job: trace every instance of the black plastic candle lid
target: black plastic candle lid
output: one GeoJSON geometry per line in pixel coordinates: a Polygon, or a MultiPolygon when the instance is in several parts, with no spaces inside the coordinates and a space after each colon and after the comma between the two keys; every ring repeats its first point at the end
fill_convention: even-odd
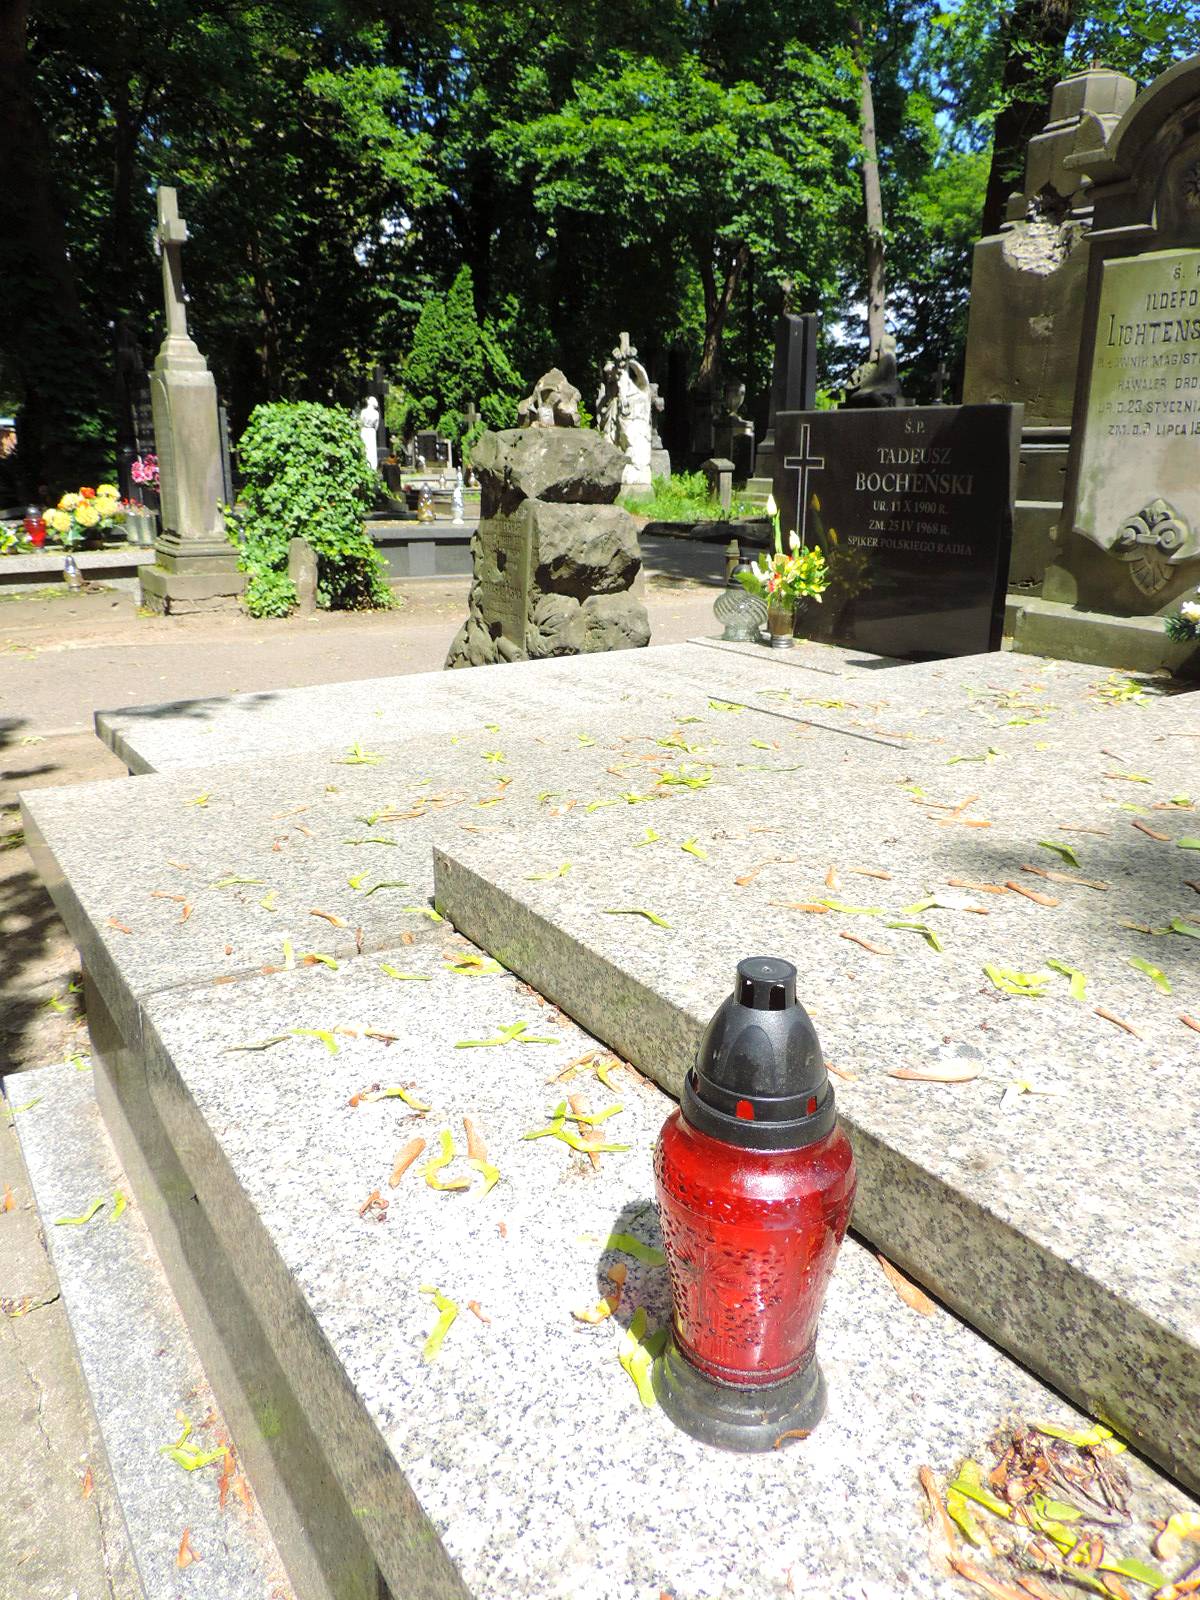
{"type": "Polygon", "coordinates": [[[739,962],[734,992],[718,1008],[702,1037],[695,1066],[685,1080],[682,1098],[683,1118],[700,1132],[743,1148],[766,1150],[797,1149],[827,1137],[835,1122],[834,1095],[814,1025],[796,996],[796,969],[788,960],[756,956],[739,962]]]}

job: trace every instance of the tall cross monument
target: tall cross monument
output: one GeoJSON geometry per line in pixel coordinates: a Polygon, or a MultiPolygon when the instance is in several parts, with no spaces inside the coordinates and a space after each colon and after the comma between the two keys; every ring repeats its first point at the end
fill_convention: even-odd
{"type": "Polygon", "coordinates": [[[237,556],[225,536],[222,504],[224,492],[217,392],[212,374],[188,331],[182,276],[182,247],[189,234],[179,214],[176,189],[163,187],[158,189],[158,239],[162,260],[166,331],[151,377],[151,394],[159,468],[162,530],[156,544],[156,563],[141,569],[142,603],[163,614],[233,609],[245,582],[237,567],[237,556]]]}

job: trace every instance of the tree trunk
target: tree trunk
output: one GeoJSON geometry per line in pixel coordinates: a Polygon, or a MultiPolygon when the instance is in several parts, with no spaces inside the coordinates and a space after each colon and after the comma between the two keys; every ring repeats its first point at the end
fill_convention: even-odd
{"type": "Polygon", "coordinates": [[[860,77],[860,127],[863,150],[863,185],[866,229],[865,252],[868,346],[872,358],[879,352],[884,334],[886,310],[884,221],[879,173],[875,114],[867,51],[861,17],[855,16],[851,22],[860,77]]]}
{"type": "Polygon", "coordinates": [[[716,280],[711,260],[701,255],[701,276],[704,289],[706,324],[700,362],[695,383],[697,393],[711,392],[717,377],[721,339],[735,293],[751,257],[750,247],[744,241],[737,248],[728,266],[719,293],[716,288],[716,280]]]}
{"type": "Polygon", "coordinates": [[[27,55],[28,0],[0,0],[0,150],[4,150],[4,175],[0,187],[0,235],[5,247],[4,292],[0,296],[0,344],[23,395],[19,425],[19,457],[26,493],[41,500],[95,479],[108,457],[104,368],[98,345],[83,320],[51,174],[50,146],[42,123],[27,55]]]}
{"type": "Polygon", "coordinates": [[[982,236],[997,233],[1004,219],[1009,194],[1021,185],[1027,142],[1046,124],[1051,92],[1063,69],[1065,43],[1074,19],[1076,0],[1019,0],[1006,17],[1002,34],[1004,61],[1001,86],[1003,105],[995,120],[992,156],[981,224],[982,236]]]}

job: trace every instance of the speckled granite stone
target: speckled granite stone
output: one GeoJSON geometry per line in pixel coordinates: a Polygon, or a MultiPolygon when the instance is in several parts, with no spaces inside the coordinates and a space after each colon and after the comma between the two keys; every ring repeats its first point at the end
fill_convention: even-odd
{"type": "Polygon", "coordinates": [[[15,1100],[38,1103],[16,1119],[21,1145],[77,1351],[112,1471],[146,1600],[173,1600],[183,1592],[197,1600],[286,1600],[292,1592],[256,1501],[247,1505],[235,1494],[220,1506],[221,1464],[188,1473],[160,1453],[180,1437],[179,1411],[194,1424],[187,1446],[204,1452],[229,1439],[180,1312],[155,1257],[150,1238],[97,1111],[90,1074],[64,1064],[9,1077],[5,1088],[15,1100]],[[176,1563],[184,1528],[198,1561],[187,1570],[186,1587],[176,1563]],[[81,1215],[100,1196],[105,1206],[86,1226],[58,1226],[57,1218],[81,1215]],[[125,1210],[113,1221],[116,1195],[125,1195],[125,1210]]]}
{"type": "MultiPolygon", "coordinates": [[[[657,1243],[649,1151],[670,1102],[652,1086],[616,1071],[612,1093],[591,1076],[553,1081],[591,1042],[506,975],[454,976],[436,949],[404,955],[429,982],[389,980],[373,961],[247,980],[215,1007],[204,990],[157,995],[147,1003],[146,1066],[181,1179],[165,1208],[180,1228],[177,1250],[201,1288],[215,1277],[234,1292],[215,1298],[216,1329],[236,1359],[246,1329],[225,1307],[241,1297],[268,1331],[285,1390],[259,1399],[276,1423],[276,1465],[283,1474],[324,1474],[329,1502],[347,1508],[395,1595],[462,1593],[494,1600],[520,1595],[635,1600],[664,1591],[679,1600],[739,1600],[796,1593],[846,1600],[912,1594],[936,1600],[959,1592],[930,1565],[916,1474],[923,1464],[945,1473],[1017,1417],[1067,1422],[1071,1409],[947,1311],[924,1319],[900,1303],[869,1254],[853,1241],[842,1250],[818,1345],[830,1388],[829,1412],[812,1438],[775,1457],[729,1458],[677,1434],[658,1410],[645,1411],[616,1357],[621,1328],[640,1304],[658,1324],[668,1309],[663,1270],[633,1262],[617,1319],[589,1328],[570,1313],[596,1301],[616,1256],[603,1248],[613,1228],[657,1243]],[[598,1170],[554,1140],[523,1141],[570,1091],[622,1110],[604,1126],[629,1151],[604,1156],[598,1170]],[[445,1129],[457,1154],[446,1174],[473,1179],[468,1193],[436,1193],[412,1167],[392,1190],[386,1181],[398,1150],[417,1133],[434,1149],[445,1129]],[[472,1117],[502,1178],[488,1196],[463,1162],[463,1115],[472,1117]],[[436,1317],[421,1286],[434,1285],[461,1309],[435,1362],[420,1355],[436,1317]],[[555,1043],[456,1049],[518,1020],[555,1043]],[[431,1109],[419,1114],[397,1099],[348,1103],[371,1083],[408,1085],[431,1109]],[[230,1048],[298,1027],[334,1031],[335,1055],[310,1034],[252,1053],[230,1048]],[[358,1214],[373,1189],[390,1201],[384,1223],[358,1214]],[[291,1429],[301,1413],[312,1431],[306,1453],[296,1449],[291,1429]]],[[[1141,1516],[1189,1503],[1135,1462],[1141,1516]]]]}
{"type": "Polygon", "coordinates": [[[1200,939],[1135,931],[1200,912],[1181,839],[1200,833],[1200,814],[1168,803],[1187,783],[1196,732],[1195,696],[1051,718],[1046,728],[989,732],[993,760],[952,764],[943,751],[840,750],[833,735],[811,733],[801,746],[806,765],[763,781],[724,768],[668,816],[666,809],[547,820],[517,841],[459,839],[438,851],[437,902],[456,924],[672,1090],[677,1089],[701,1028],[728,987],[736,959],[747,953],[780,953],[794,960],[831,1060],[856,1076],[842,1097],[863,1166],[857,1225],[987,1332],[1091,1408],[1111,1416],[1176,1473],[1200,1480],[1200,1336],[1196,1286],[1200,1257],[1200,1118],[1191,1089],[1200,1039],[1180,1018],[1200,1011],[1200,939]],[[1058,904],[960,889],[969,909],[906,910],[956,877],[1049,892],[1058,904]],[[888,1071],[965,1060],[979,1066],[976,1080],[954,1085],[905,1083],[888,1071]],[[1041,999],[1004,994],[985,976],[984,965],[1044,975],[1041,999]],[[1070,1000],[1068,979],[1045,965],[1051,958],[1087,974],[1087,1003],[1070,1000]],[[1060,883],[1024,871],[1027,864],[1109,884],[1107,891],[1060,883]],[[886,928],[887,921],[925,920],[945,942],[941,954],[917,931],[886,928]],[[531,863],[572,862],[567,877],[531,882],[531,863]],[[887,914],[794,910],[828,898],[887,914]],[[642,907],[668,920],[671,929],[607,911],[642,907]],[[1039,843],[1047,839],[1076,848],[1079,872],[1039,843]],[[1161,969],[1173,987],[1164,995],[1131,957],[1161,969]],[[1099,1006],[1139,1030],[1135,1038],[1095,1010],[1099,1006]],[[1042,1091],[1001,1098],[1011,1083],[1042,1091]]]}

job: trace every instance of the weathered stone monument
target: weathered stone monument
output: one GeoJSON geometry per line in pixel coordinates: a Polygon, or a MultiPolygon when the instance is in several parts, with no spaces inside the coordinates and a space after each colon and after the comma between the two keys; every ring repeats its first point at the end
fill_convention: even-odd
{"type": "Polygon", "coordinates": [[[963,402],[1014,402],[1025,406],[1009,579],[1010,596],[1021,597],[1040,593],[1062,511],[1088,267],[1088,234],[1092,224],[1092,194],[1083,172],[1070,159],[1082,148],[1100,148],[1136,95],[1136,84],[1120,73],[1094,67],[1059,82],[1053,90],[1048,123],[1028,144],[1024,188],[1011,196],[1001,232],[981,239],[974,251],[963,402]]]}
{"type": "Polygon", "coordinates": [[[605,365],[596,404],[597,429],[628,457],[623,473],[623,486],[647,490],[651,486],[654,439],[653,416],[657,395],[646,368],[637,358],[637,348],[630,343],[628,332],[622,332],[619,341],[605,365]]]}
{"type": "Polygon", "coordinates": [[[156,562],[140,570],[142,604],[155,611],[171,613],[232,609],[244,586],[245,576],[237,570],[237,556],[225,535],[223,511],[224,486],[218,401],[214,379],[188,331],[182,277],[181,249],[188,236],[186,223],[180,218],[175,188],[158,188],[158,236],[161,248],[167,331],[154,366],[151,382],[154,429],[160,475],[161,533],[156,543],[156,562]]]}
{"type": "Polygon", "coordinates": [[[612,442],[594,430],[540,423],[537,417],[572,412],[561,373],[551,373],[541,380],[521,411],[532,419],[528,426],[484,435],[472,449],[472,462],[481,487],[481,519],[472,541],[473,573],[468,617],[451,646],[446,666],[459,667],[640,647],[650,642],[647,610],[631,591],[641,571],[640,551],[633,517],[615,504],[627,460],[612,442]]]}
{"type": "Polygon", "coordinates": [[[1014,618],[1015,648],[1126,668],[1197,670],[1200,656],[1194,641],[1173,643],[1161,623],[1200,583],[1200,55],[1161,74],[1111,127],[1096,115],[1087,120],[1063,166],[1091,184],[1092,220],[1065,498],[1039,598],[1020,606],[1014,618]]]}
{"type": "Polygon", "coordinates": [[[755,434],[753,422],[740,414],[747,398],[745,382],[733,377],[725,385],[721,409],[715,422],[713,454],[717,457],[731,459],[734,464],[734,479],[740,485],[745,485],[753,475],[755,468],[755,434]]]}

